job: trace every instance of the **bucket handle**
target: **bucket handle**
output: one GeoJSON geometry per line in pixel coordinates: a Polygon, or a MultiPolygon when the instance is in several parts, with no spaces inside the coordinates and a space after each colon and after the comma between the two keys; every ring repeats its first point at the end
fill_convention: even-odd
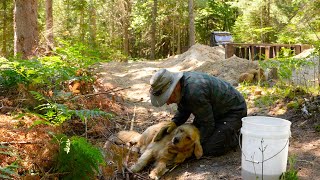
{"type": "MultiPolygon", "coordinates": [[[[254,161],[248,160],[246,156],[242,150],[241,142],[241,138],[242,134],[240,130],[238,141],[239,141],[239,145],[241,152],[245,158],[246,161],[253,163],[260,164],[258,163],[263,163],[273,158],[279,154],[285,149],[289,142],[289,137],[286,143],[282,149],[274,155],[260,162],[261,161],[256,162],[254,161]]],[[[263,138],[262,139],[263,141],[263,138]]]]}

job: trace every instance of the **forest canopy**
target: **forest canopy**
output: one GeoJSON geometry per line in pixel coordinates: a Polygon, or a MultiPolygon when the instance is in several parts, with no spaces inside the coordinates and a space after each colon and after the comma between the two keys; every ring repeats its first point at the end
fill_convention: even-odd
{"type": "MultiPolygon", "coordinates": [[[[190,1],[156,0],[79,0],[34,0],[34,5],[37,11],[37,28],[39,41],[38,46],[44,48],[48,40],[47,34],[50,30],[55,45],[59,46],[61,41],[67,41],[72,44],[82,44],[88,49],[94,50],[104,59],[114,59],[121,60],[131,58],[150,58],[153,43],[156,58],[166,57],[170,55],[179,54],[187,50],[189,46],[189,13],[188,8],[190,1]],[[52,11],[51,20],[51,25],[48,29],[48,11],[52,11]],[[51,3],[51,9],[47,5],[51,3]]],[[[234,1],[230,0],[217,0],[213,1],[193,0],[193,6],[196,42],[202,44],[209,44],[211,31],[228,31],[232,33],[234,42],[251,43],[265,43],[312,44],[319,39],[320,19],[320,1],[316,0],[255,0],[251,1],[243,0],[234,1]]],[[[14,1],[4,0],[0,5],[1,12],[0,47],[2,56],[12,56],[14,52],[14,13],[16,13],[14,1]]]]}

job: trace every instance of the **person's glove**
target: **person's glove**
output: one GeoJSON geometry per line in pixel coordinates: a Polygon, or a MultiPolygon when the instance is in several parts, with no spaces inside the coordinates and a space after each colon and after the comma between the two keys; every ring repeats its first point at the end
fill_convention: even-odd
{"type": "Polygon", "coordinates": [[[175,123],[172,120],[169,124],[161,128],[159,132],[156,135],[154,139],[155,143],[157,141],[160,141],[165,135],[170,133],[177,127],[175,123]]]}

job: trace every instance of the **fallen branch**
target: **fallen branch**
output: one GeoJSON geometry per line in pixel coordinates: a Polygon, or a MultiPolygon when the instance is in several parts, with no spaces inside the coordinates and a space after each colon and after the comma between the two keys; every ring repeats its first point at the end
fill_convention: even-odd
{"type": "Polygon", "coordinates": [[[139,177],[141,179],[149,180],[149,177],[146,177],[138,173],[136,173],[132,172],[129,168],[125,166],[125,167],[127,171],[135,176],[139,177]]]}
{"type": "Polygon", "coordinates": [[[170,172],[174,170],[178,165],[177,163],[175,166],[174,164],[174,168],[173,166],[169,171],[170,172]]]}
{"type": "Polygon", "coordinates": [[[132,119],[131,120],[130,130],[133,130],[134,123],[136,110],[136,106],[134,106],[134,110],[132,119]]]}
{"type": "Polygon", "coordinates": [[[27,141],[13,141],[11,142],[0,142],[0,145],[4,145],[19,144],[43,144],[43,142],[39,142],[27,141]]]}

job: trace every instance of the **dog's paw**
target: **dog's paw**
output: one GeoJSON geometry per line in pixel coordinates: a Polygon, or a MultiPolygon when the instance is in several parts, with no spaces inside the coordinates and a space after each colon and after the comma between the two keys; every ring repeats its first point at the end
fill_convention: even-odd
{"type": "Polygon", "coordinates": [[[132,150],[130,151],[137,153],[141,152],[140,151],[140,148],[138,147],[132,147],[132,150]]]}
{"type": "Polygon", "coordinates": [[[166,168],[162,169],[158,169],[160,168],[156,169],[158,168],[154,169],[150,172],[149,177],[149,178],[158,180],[159,179],[168,171],[170,170],[166,168]]]}
{"type": "Polygon", "coordinates": [[[152,171],[149,175],[149,178],[156,180],[159,180],[160,178],[161,177],[157,175],[153,172],[152,171]]]}

